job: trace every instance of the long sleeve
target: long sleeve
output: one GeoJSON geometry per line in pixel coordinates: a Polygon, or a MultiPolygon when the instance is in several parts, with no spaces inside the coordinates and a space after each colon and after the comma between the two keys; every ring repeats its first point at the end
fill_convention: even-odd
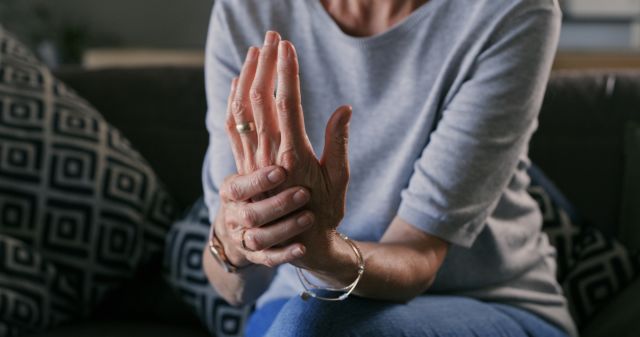
{"type": "Polygon", "coordinates": [[[414,171],[408,186],[402,193],[402,200],[398,213],[400,217],[422,230],[464,247],[470,247],[482,229],[514,173],[521,155],[526,155],[529,140],[537,125],[537,118],[558,40],[561,14],[554,2],[548,2],[547,6],[536,5],[531,8],[516,8],[498,24],[474,63],[463,82],[445,103],[438,124],[422,154],[415,164],[414,171]]]}

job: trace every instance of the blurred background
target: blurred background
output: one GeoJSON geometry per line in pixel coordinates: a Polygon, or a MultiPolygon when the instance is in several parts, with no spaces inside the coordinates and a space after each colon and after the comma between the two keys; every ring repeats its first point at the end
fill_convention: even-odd
{"type": "MultiPolygon", "coordinates": [[[[202,63],[202,54],[212,0],[114,0],[110,1],[88,0],[0,0],[0,21],[23,40],[28,42],[50,66],[71,65],[82,65],[89,68],[116,66],[164,65],[196,65],[202,63]]],[[[560,0],[565,15],[556,69],[577,68],[640,68],[640,0],[560,0]]]]}
{"type": "Polygon", "coordinates": [[[213,0],[74,0],[0,0],[0,22],[38,53],[41,58],[51,67],[63,65],[83,65],[87,67],[100,67],[126,65],[190,64],[201,63],[208,22],[213,0]]]}

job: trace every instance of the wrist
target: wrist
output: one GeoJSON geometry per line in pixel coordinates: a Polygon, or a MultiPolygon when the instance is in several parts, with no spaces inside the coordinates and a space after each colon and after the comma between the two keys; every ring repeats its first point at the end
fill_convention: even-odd
{"type": "Polygon", "coordinates": [[[337,287],[342,287],[351,283],[358,275],[359,262],[358,258],[350,244],[341,238],[337,232],[332,231],[329,238],[327,246],[322,255],[317,257],[310,265],[306,267],[314,276],[331,285],[337,287]]]}

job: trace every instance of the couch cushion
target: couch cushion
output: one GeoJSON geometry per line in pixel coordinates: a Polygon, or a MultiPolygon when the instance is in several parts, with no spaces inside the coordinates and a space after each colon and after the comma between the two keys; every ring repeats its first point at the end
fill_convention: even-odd
{"type": "Polygon", "coordinates": [[[0,280],[0,320],[11,326],[12,331],[29,332],[89,314],[105,295],[135,273],[136,269],[161,251],[164,244],[164,236],[175,215],[175,205],[149,165],[121,134],[104,119],[98,112],[59,81],[14,38],[0,27],[0,234],[21,241],[30,255],[40,258],[18,260],[18,255],[3,254],[5,269],[0,280]],[[30,260],[33,269],[40,265],[52,265],[56,271],[55,283],[44,286],[34,275],[22,272],[30,260]],[[10,308],[32,308],[33,321],[26,325],[21,318],[21,311],[10,308]]]}

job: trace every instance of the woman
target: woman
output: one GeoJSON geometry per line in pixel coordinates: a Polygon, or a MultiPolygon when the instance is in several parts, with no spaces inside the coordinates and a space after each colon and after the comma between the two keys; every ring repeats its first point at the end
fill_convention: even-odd
{"type": "Polygon", "coordinates": [[[554,250],[540,231],[542,214],[525,190],[529,182],[527,149],[536,121],[558,37],[561,16],[555,0],[431,0],[427,1],[253,0],[218,0],[214,7],[208,40],[206,75],[209,110],[206,122],[211,138],[202,176],[212,224],[211,245],[204,250],[204,268],[213,287],[232,304],[258,303],[247,329],[247,335],[292,336],[397,336],[556,336],[577,335],[555,277],[554,250]]]}

